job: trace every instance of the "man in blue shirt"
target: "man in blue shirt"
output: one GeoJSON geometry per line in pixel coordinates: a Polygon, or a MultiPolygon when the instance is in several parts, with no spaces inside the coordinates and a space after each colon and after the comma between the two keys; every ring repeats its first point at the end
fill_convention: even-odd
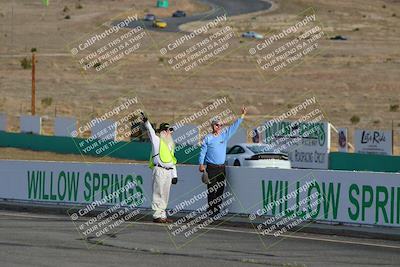
{"type": "Polygon", "coordinates": [[[227,144],[229,139],[234,135],[246,114],[246,108],[242,106],[241,117],[236,120],[231,126],[223,129],[221,121],[217,118],[211,122],[212,132],[204,137],[199,158],[199,171],[202,172],[207,171],[210,183],[207,184],[208,192],[208,211],[213,214],[218,214],[220,211],[220,205],[222,202],[222,197],[225,185],[225,165],[227,144]]]}

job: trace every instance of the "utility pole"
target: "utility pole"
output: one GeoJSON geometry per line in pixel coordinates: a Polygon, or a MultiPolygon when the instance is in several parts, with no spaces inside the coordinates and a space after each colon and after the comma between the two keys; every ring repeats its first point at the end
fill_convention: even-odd
{"type": "Polygon", "coordinates": [[[34,116],[36,112],[35,111],[35,102],[36,98],[35,73],[35,63],[36,61],[35,56],[36,48],[32,48],[31,50],[32,54],[32,82],[31,99],[31,115],[34,116]]]}

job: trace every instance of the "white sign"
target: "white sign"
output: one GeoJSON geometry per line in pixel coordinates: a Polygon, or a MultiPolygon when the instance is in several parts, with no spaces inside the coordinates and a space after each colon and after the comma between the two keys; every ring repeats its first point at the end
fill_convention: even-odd
{"type": "MultiPolygon", "coordinates": [[[[312,195],[318,194],[320,201],[314,208],[316,212],[311,216],[314,220],[400,227],[400,174],[344,171],[316,170],[295,170],[237,167],[227,167],[228,178],[225,192],[232,192],[235,199],[228,207],[230,213],[258,214],[273,202],[279,204],[270,210],[266,209],[265,215],[274,216],[283,211],[286,215],[292,212],[292,207],[299,203],[306,205],[312,205],[306,199],[312,195]],[[298,195],[292,195],[297,189],[298,195]]],[[[152,183],[151,171],[146,164],[116,164],[26,161],[16,161],[0,160],[0,199],[21,200],[47,202],[57,202],[74,205],[78,203],[89,204],[112,192],[132,181],[136,184],[129,194],[139,193],[144,200],[142,207],[151,207],[152,183]]],[[[201,183],[197,165],[178,166],[178,184],[171,187],[170,199],[168,209],[174,210],[178,205],[187,204],[183,210],[194,210],[207,204],[206,186],[201,183]]],[[[301,213],[307,213],[307,207],[301,213]]]]}
{"type": "Polygon", "coordinates": [[[54,135],[57,136],[74,137],[76,137],[71,134],[74,132],[76,132],[77,128],[77,122],[75,118],[60,117],[56,117],[55,120],[54,131],[54,135]]]}
{"type": "Polygon", "coordinates": [[[264,142],[269,145],[272,151],[278,151],[288,153],[291,164],[293,168],[328,169],[329,154],[330,148],[330,124],[327,122],[300,122],[283,121],[279,122],[271,121],[267,121],[265,125],[264,138],[264,142]]]}
{"type": "Polygon", "coordinates": [[[339,128],[338,131],[338,151],[341,152],[348,152],[348,129],[346,128],[339,128]]]}
{"type": "Polygon", "coordinates": [[[389,131],[381,130],[370,130],[356,129],[354,136],[355,149],[355,153],[374,154],[388,155],[392,155],[392,131],[388,130],[389,131]]]}
{"type": "Polygon", "coordinates": [[[26,133],[41,134],[41,125],[42,121],[40,116],[33,116],[25,115],[21,115],[20,120],[20,132],[22,133],[26,133]]]}
{"type": "Polygon", "coordinates": [[[91,128],[91,137],[95,139],[104,140],[116,140],[117,134],[117,123],[111,120],[102,120],[104,121],[99,121],[94,124],[91,128]]]}

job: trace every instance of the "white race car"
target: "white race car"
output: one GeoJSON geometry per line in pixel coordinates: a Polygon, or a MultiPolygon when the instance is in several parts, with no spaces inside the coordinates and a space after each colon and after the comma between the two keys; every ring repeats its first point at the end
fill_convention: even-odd
{"type": "Polygon", "coordinates": [[[271,151],[265,144],[249,143],[243,143],[232,146],[228,151],[226,157],[226,165],[231,166],[242,166],[260,168],[272,168],[289,169],[291,168],[291,164],[288,158],[288,155],[284,153],[279,153],[271,151]]]}

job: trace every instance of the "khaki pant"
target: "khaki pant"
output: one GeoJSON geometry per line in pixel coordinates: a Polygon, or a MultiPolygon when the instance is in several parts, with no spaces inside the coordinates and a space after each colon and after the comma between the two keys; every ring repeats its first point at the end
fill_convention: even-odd
{"type": "Polygon", "coordinates": [[[168,203],[171,184],[172,178],[176,177],[176,168],[168,170],[164,168],[155,166],[153,170],[153,184],[152,207],[153,212],[154,210],[153,217],[154,219],[161,218],[167,218],[165,210],[167,207],[168,203]]]}

